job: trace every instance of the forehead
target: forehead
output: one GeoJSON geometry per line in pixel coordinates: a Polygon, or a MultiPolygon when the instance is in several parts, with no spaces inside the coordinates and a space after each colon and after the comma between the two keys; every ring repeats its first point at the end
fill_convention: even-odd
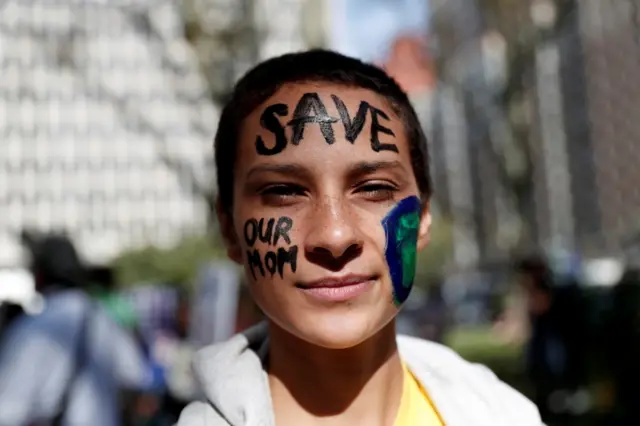
{"type": "Polygon", "coordinates": [[[253,164],[264,163],[297,162],[311,168],[331,164],[333,170],[351,162],[390,160],[410,162],[409,147],[403,122],[386,99],[370,90],[323,83],[287,84],[251,113],[243,122],[239,140],[237,169],[245,170],[253,164]]]}

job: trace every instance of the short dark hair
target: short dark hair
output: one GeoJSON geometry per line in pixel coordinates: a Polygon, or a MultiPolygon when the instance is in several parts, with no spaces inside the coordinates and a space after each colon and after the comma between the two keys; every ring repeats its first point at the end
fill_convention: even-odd
{"type": "Polygon", "coordinates": [[[239,135],[244,119],[276,92],[285,84],[296,83],[324,82],[339,85],[370,90],[385,98],[398,116],[403,120],[409,145],[413,171],[417,182],[421,197],[426,204],[432,194],[432,184],[430,179],[427,140],[415,111],[406,94],[395,81],[380,68],[350,57],[327,50],[315,49],[307,51],[287,54],[264,61],[246,73],[235,86],[229,100],[222,111],[214,143],[215,159],[217,171],[218,197],[223,209],[229,212],[233,204],[233,185],[239,135]]]}
{"type": "Polygon", "coordinates": [[[34,274],[38,285],[42,290],[48,286],[57,286],[73,288],[85,287],[87,279],[87,269],[80,258],[73,243],[67,235],[54,232],[42,235],[27,231],[22,231],[22,242],[29,252],[31,259],[30,269],[34,274]]]}
{"type": "Polygon", "coordinates": [[[526,276],[532,278],[532,283],[535,289],[545,292],[551,292],[553,288],[553,273],[547,261],[542,256],[536,255],[530,255],[517,259],[514,264],[514,268],[515,272],[526,276]]]}

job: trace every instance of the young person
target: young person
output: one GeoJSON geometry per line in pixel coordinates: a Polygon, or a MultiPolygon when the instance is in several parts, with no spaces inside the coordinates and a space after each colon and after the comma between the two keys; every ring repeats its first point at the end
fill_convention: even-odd
{"type": "Polygon", "coordinates": [[[94,304],[85,290],[87,285],[87,271],[71,240],[63,234],[34,235],[25,231],[23,241],[30,255],[30,268],[34,277],[36,290],[42,293],[45,303],[41,314],[18,317],[3,334],[0,344],[0,426],[63,425],[121,426],[119,392],[124,389],[145,389],[156,386],[156,379],[142,352],[132,337],[109,317],[106,311],[94,304]]]}
{"type": "Polygon", "coordinates": [[[406,95],[382,70],[336,53],[317,50],[281,56],[261,63],[238,82],[229,102],[223,110],[215,140],[215,151],[219,189],[218,214],[229,257],[244,266],[254,298],[269,320],[221,344],[204,349],[196,356],[194,367],[207,399],[193,403],[183,411],[178,426],[419,425],[468,426],[472,425],[537,426],[543,424],[534,405],[482,367],[470,364],[448,349],[435,343],[396,335],[394,319],[410,292],[415,272],[416,252],[428,245],[430,224],[429,201],[432,193],[425,136],[406,95]]]}

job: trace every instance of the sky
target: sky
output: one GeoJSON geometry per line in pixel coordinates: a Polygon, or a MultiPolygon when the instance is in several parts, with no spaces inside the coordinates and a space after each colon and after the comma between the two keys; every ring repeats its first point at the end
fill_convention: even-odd
{"type": "Polygon", "coordinates": [[[384,61],[394,39],[400,35],[413,34],[425,34],[428,28],[429,12],[429,0],[329,0],[330,10],[331,29],[330,34],[331,48],[344,54],[356,57],[368,62],[374,62],[378,63],[384,61]]]}

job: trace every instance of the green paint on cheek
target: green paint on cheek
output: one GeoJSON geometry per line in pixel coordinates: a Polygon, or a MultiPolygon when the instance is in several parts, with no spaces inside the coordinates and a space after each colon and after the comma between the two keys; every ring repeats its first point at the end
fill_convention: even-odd
{"type": "Polygon", "coordinates": [[[387,215],[382,222],[386,236],[385,257],[389,268],[393,289],[394,302],[399,305],[405,302],[411,290],[415,276],[418,231],[420,223],[420,202],[417,197],[411,196],[400,201],[387,215]]]}
{"type": "Polygon", "coordinates": [[[412,287],[415,276],[417,255],[417,230],[419,226],[420,218],[416,212],[405,216],[400,219],[400,225],[398,230],[397,241],[400,248],[400,255],[402,263],[402,283],[403,287],[408,288],[412,287]]]}

